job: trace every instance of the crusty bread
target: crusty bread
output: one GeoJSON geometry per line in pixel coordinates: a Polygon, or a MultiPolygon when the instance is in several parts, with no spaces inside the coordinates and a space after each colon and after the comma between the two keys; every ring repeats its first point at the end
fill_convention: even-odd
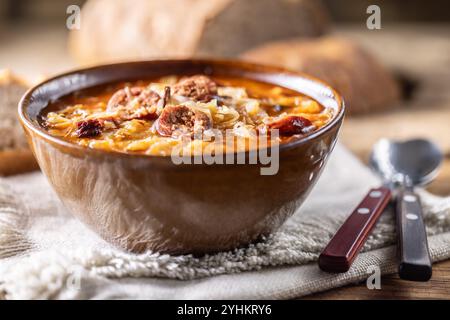
{"type": "Polygon", "coordinates": [[[347,114],[353,115],[382,110],[393,107],[400,97],[399,86],[389,71],[382,66],[374,57],[359,45],[349,40],[333,36],[328,36],[311,40],[297,39],[276,42],[272,42],[244,53],[242,57],[246,60],[262,63],[277,65],[307,73],[325,81],[342,94],[347,105],[347,114]]]}
{"type": "Polygon", "coordinates": [[[25,81],[15,76],[8,70],[0,70],[0,175],[7,175],[19,173],[36,169],[37,164],[28,146],[22,129],[17,118],[17,106],[20,99],[27,89],[28,85],[25,81]]]}
{"type": "Polygon", "coordinates": [[[176,57],[189,57],[197,55],[232,56],[268,41],[292,37],[318,36],[324,33],[328,26],[327,12],[318,0],[162,0],[115,0],[112,5],[111,0],[89,0],[82,9],[80,30],[71,30],[69,41],[70,53],[82,64],[100,63],[121,60],[176,57]]]}

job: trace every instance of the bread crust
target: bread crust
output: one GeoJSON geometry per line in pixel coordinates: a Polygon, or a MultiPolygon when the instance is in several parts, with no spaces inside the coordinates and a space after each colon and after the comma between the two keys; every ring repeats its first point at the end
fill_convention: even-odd
{"type": "Polygon", "coordinates": [[[342,95],[346,103],[346,111],[348,115],[366,114],[371,112],[389,109],[396,105],[400,97],[399,87],[392,75],[375,57],[355,42],[336,36],[327,36],[313,40],[295,39],[269,43],[246,52],[241,56],[245,60],[266,64],[277,65],[306,73],[323,80],[328,83],[342,95]]]}
{"type": "Polygon", "coordinates": [[[17,117],[17,105],[22,94],[26,91],[29,86],[27,81],[17,76],[7,69],[0,71],[0,132],[2,135],[0,142],[0,175],[11,175],[34,170],[38,168],[37,163],[31,151],[27,146],[26,139],[17,117]]]}

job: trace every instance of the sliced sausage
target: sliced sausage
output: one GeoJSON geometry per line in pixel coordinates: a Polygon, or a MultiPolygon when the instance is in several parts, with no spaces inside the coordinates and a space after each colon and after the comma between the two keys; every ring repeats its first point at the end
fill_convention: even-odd
{"type": "Polygon", "coordinates": [[[178,105],[176,106],[167,106],[161,114],[156,124],[156,129],[159,134],[163,136],[172,136],[174,137],[187,134],[192,135],[203,132],[203,131],[211,128],[212,124],[210,119],[206,113],[193,109],[183,105],[178,105]]]}
{"type": "Polygon", "coordinates": [[[126,87],[117,91],[110,99],[107,106],[107,111],[119,110],[120,117],[124,120],[139,119],[147,119],[151,120],[157,118],[156,109],[157,111],[157,103],[162,99],[156,92],[143,87],[126,87]]]}
{"type": "Polygon", "coordinates": [[[202,75],[193,76],[181,79],[178,83],[174,85],[173,90],[174,94],[190,98],[196,101],[207,102],[211,100],[213,95],[217,95],[217,84],[213,80],[206,76],[202,75]]]}
{"type": "Polygon", "coordinates": [[[290,115],[292,116],[287,116],[277,120],[271,122],[267,124],[269,130],[278,129],[280,136],[291,136],[297,134],[304,134],[309,132],[314,127],[310,120],[300,116],[290,115]]]}

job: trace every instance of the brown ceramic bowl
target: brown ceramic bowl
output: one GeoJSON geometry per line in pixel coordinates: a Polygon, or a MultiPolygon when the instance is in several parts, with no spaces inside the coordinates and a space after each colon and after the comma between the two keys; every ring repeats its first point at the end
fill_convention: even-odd
{"type": "Polygon", "coordinates": [[[203,253],[230,249],[247,244],[274,231],[299,208],[318,178],[335,143],[344,113],[343,101],[335,91],[325,84],[304,75],[282,69],[234,61],[212,60],[158,60],[107,65],[78,70],[54,77],[30,89],[21,100],[19,107],[19,116],[32,149],[41,168],[65,206],[77,217],[108,241],[123,248],[137,252],[148,249],[161,252],[176,253],[203,253]],[[85,148],[49,135],[39,124],[39,115],[49,101],[80,89],[111,82],[151,78],[172,74],[185,75],[198,73],[225,76],[237,76],[266,82],[292,89],[311,97],[323,104],[336,109],[336,115],[329,124],[306,137],[281,145],[279,152],[279,172],[275,175],[260,175],[260,168],[265,165],[246,164],[224,165],[190,164],[175,165],[169,157],[125,154],[85,148]]]}

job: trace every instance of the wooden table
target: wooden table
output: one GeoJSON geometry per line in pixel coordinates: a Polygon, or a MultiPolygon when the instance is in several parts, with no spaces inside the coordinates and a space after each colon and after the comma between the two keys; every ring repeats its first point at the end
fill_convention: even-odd
{"type": "Polygon", "coordinates": [[[348,286],[313,295],[308,296],[303,299],[316,300],[327,300],[331,299],[336,300],[351,300],[374,299],[450,299],[450,261],[433,264],[433,276],[431,280],[427,282],[413,282],[401,280],[397,275],[391,275],[382,277],[380,290],[369,290],[364,284],[360,285],[348,286]]]}

